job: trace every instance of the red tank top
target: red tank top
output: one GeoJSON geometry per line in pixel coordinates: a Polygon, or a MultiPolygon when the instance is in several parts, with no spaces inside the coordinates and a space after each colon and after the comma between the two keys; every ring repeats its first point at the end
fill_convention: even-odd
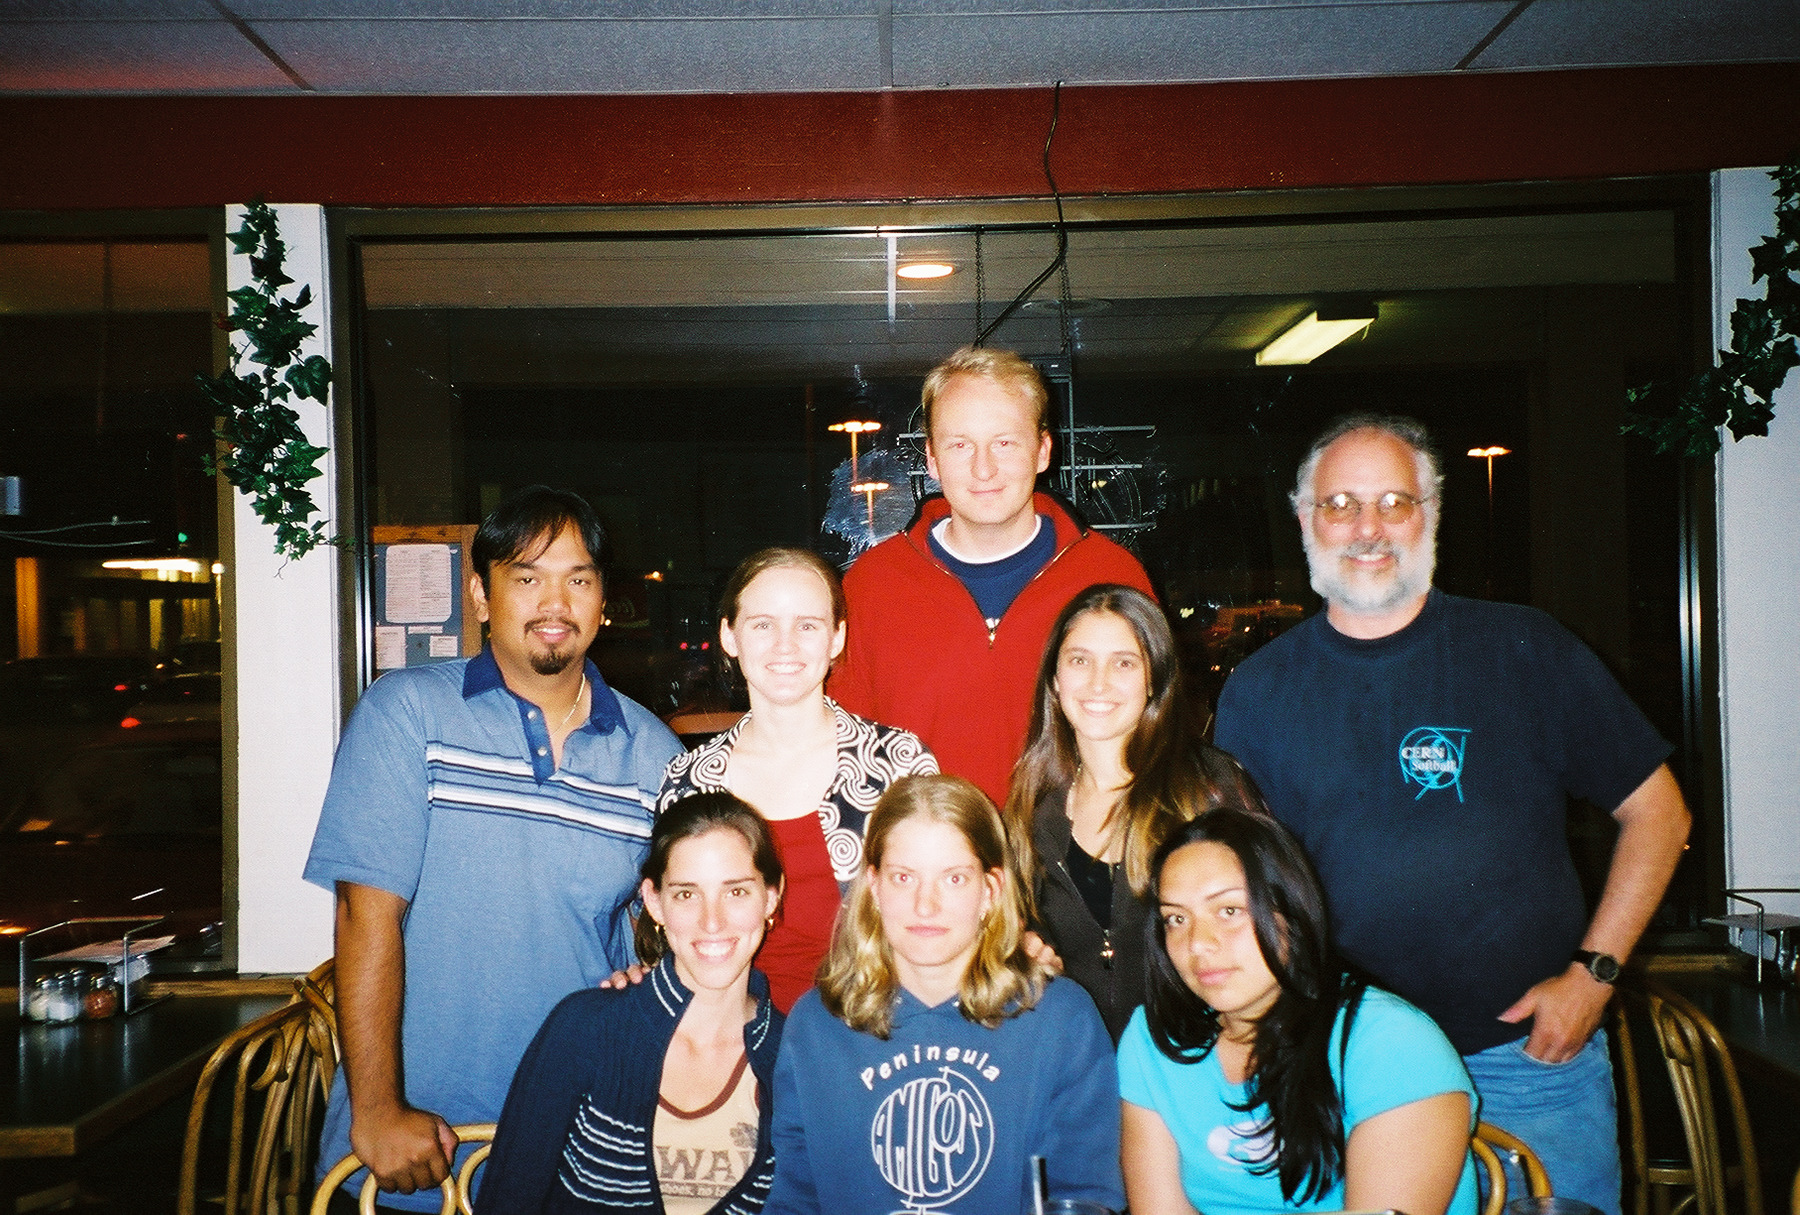
{"type": "Polygon", "coordinates": [[[756,964],[769,979],[772,1001],[784,1015],[800,996],[814,985],[816,971],[827,949],[841,896],[817,814],[808,814],[799,818],[771,822],[787,882],[783,902],[758,954],[756,964]]]}

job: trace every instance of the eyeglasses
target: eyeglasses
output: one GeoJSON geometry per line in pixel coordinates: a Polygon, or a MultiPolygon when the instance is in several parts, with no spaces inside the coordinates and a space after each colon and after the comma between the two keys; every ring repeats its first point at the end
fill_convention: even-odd
{"type": "Polygon", "coordinates": [[[1341,492],[1324,499],[1315,500],[1314,505],[1326,522],[1334,524],[1352,524],[1358,520],[1366,506],[1372,506],[1379,520],[1384,524],[1399,525],[1410,521],[1425,500],[1397,491],[1389,491],[1368,504],[1349,494],[1341,492]]]}

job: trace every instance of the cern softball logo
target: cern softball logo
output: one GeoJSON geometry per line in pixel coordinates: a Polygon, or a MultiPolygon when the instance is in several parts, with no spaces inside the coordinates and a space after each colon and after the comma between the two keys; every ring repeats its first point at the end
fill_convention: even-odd
{"type": "Polygon", "coordinates": [[[1420,786],[1416,801],[1430,791],[1441,789],[1453,789],[1459,802],[1464,801],[1461,787],[1464,753],[1469,730],[1433,727],[1418,727],[1409,732],[1402,741],[1399,751],[1399,760],[1403,782],[1420,786]]]}
{"type": "Polygon", "coordinates": [[[949,1205],[969,1193],[979,1181],[993,1154],[994,1130],[989,1104],[967,1077],[946,1066],[936,1075],[912,1079],[889,1094],[878,1108],[871,1126],[871,1147],[877,1168],[889,1185],[906,1199],[903,1215],[927,1212],[949,1205]]]}

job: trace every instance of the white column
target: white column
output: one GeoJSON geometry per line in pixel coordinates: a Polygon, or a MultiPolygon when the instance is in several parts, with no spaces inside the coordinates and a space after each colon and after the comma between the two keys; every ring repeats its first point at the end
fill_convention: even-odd
{"type": "MultiPolygon", "coordinates": [[[[303,883],[301,873],[328,779],[339,725],[338,560],[331,547],[318,549],[297,562],[274,554],[274,529],[258,520],[247,496],[233,492],[232,542],[226,560],[224,592],[232,598],[236,662],[226,673],[234,683],[236,716],[237,964],[240,973],[305,972],[332,953],[332,900],[326,892],[303,883]]],[[[296,281],[281,293],[291,299],[302,283],[312,285],[313,302],[304,315],[318,330],[300,349],[300,358],[320,353],[331,359],[324,210],[318,205],[278,205],[273,208],[287,250],[286,273],[296,281]]],[[[309,441],[328,448],[334,443],[331,409],[315,401],[291,399],[309,441]]],[[[318,462],[323,475],[309,483],[315,499],[329,518],[336,500],[337,466],[329,453],[318,462]]],[[[227,289],[248,285],[251,275],[248,256],[228,255],[227,289]]],[[[226,219],[228,233],[241,227],[244,208],[230,207],[226,219]]]]}
{"type": "MultiPolygon", "coordinates": [[[[1768,435],[1734,442],[1727,431],[1717,462],[1717,513],[1719,544],[1718,618],[1724,771],[1727,880],[1731,886],[1800,886],[1800,591],[1800,544],[1795,527],[1800,518],[1800,371],[1796,371],[1776,397],[1776,416],[1768,435]]],[[[1713,299],[1715,345],[1724,349],[1730,342],[1729,318],[1738,297],[1762,297],[1763,283],[1752,284],[1749,248],[1774,231],[1773,181],[1764,169],[1731,169],[1714,174],[1713,299]]],[[[1770,907],[1800,913],[1800,896],[1772,896],[1770,907]]]]}

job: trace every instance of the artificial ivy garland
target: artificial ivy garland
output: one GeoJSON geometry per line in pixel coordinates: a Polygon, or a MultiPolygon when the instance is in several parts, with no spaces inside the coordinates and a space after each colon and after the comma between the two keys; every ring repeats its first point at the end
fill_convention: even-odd
{"type": "Polygon", "coordinates": [[[217,377],[197,378],[220,423],[215,435],[227,449],[207,461],[207,472],[220,474],[249,497],[258,516],[276,529],[275,553],[296,560],[327,540],[324,520],[309,521],[319,509],[305,483],[322,475],[316,463],[329,449],[307,442],[296,412],[285,403],[293,395],[325,402],[332,372],[330,361],[317,354],[295,362],[299,347],[318,328],[300,315],[312,300],[310,286],[304,284],[292,300],[279,297],[279,289],[293,282],[282,270],[286,251],[272,210],[259,200],[248,205],[242,227],[228,237],[236,254],[250,256],[252,283],[229,293],[231,311],[218,322],[225,331],[244,334],[249,348],[247,354],[233,341],[228,371],[217,377]],[[246,375],[242,369],[246,359],[253,366],[246,375]]]}
{"type": "Polygon", "coordinates": [[[1793,276],[1800,271],[1800,159],[1771,171],[1776,184],[1776,232],[1749,250],[1753,267],[1752,282],[1767,278],[1765,299],[1738,299],[1731,317],[1732,347],[1718,352],[1717,364],[1693,377],[1671,414],[1646,414],[1633,409],[1653,393],[1651,384],[1627,390],[1629,416],[1622,430],[1648,439],[1659,454],[1671,452],[1701,458],[1714,456],[1721,446],[1720,427],[1729,427],[1736,441],[1748,435],[1766,436],[1773,417],[1773,398],[1793,366],[1800,365],[1795,339],[1800,333],[1800,285],[1793,276]]]}

